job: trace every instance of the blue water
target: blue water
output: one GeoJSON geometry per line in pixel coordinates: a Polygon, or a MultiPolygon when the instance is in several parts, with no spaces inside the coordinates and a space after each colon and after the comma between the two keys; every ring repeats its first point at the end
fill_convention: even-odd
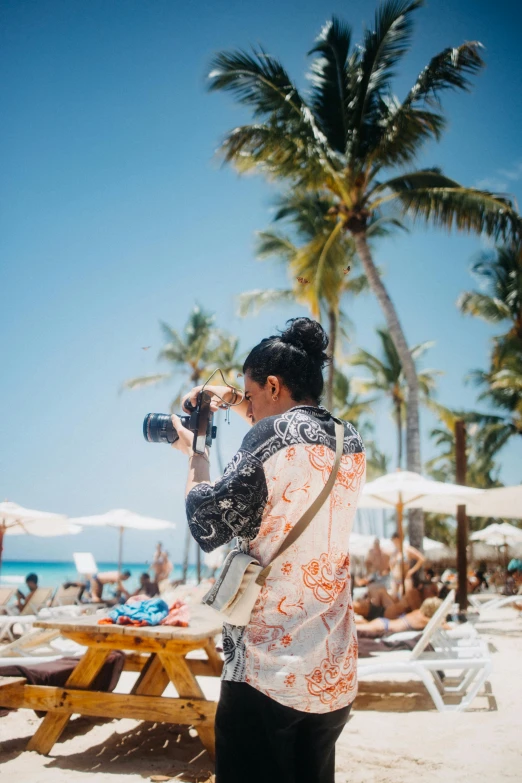
{"type": "MultiPolygon", "coordinates": [[[[1,563],[0,584],[7,586],[16,586],[24,584],[26,575],[32,572],[37,573],[40,587],[50,587],[54,588],[66,581],[74,581],[79,579],[74,562],[48,561],[7,561],[1,563]]],[[[148,564],[131,564],[125,563],[125,569],[130,571],[132,575],[126,588],[130,590],[137,588],[139,575],[148,569],[148,564]]],[[[99,572],[117,569],[117,562],[97,562],[99,572]]],[[[181,578],[182,572],[181,565],[174,565],[170,578],[174,579],[181,578]]],[[[189,566],[188,579],[196,578],[195,566],[189,566]]]]}

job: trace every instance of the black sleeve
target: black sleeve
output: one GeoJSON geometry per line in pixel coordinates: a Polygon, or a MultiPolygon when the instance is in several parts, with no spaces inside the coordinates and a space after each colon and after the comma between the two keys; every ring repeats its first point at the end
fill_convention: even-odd
{"type": "Polygon", "coordinates": [[[237,536],[251,540],[257,535],[268,496],[267,484],[261,460],[241,448],[227,467],[222,477],[213,485],[201,483],[195,486],[188,494],[186,500],[186,512],[191,533],[204,552],[209,552],[230,541],[237,536]]]}

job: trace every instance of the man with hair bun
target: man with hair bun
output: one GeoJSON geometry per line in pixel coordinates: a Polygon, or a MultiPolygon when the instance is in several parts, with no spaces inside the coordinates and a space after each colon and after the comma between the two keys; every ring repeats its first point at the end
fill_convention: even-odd
{"type": "MultiPolygon", "coordinates": [[[[330,494],[303,532],[274,563],[246,627],[223,625],[224,666],[222,688],[216,716],[216,783],[334,783],[335,743],[344,726],[357,691],[357,643],[351,598],[348,542],[358,500],[365,478],[364,443],[351,423],[342,422],[344,433],[340,466],[330,494]]],[[[243,367],[245,386],[243,400],[237,405],[238,392],[226,386],[205,386],[213,396],[212,410],[229,403],[252,426],[221,478],[211,483],[208,456],[192,452],[192,435],[175,415],[171,418],[180,438],[172,446],[188,456],[189,466],[186,494],[187,522],[196,541],[206,553],[237,538],[242,551],[249,552],[263,567],[270,563],[289,532],[321,493],[333,469],[336,449],[335,422],[330,412],[320,405],[328,338],[320,324],[308,318],[294,318],[282,333],[265,338],[249,352],[243,367]]],[[[191,390],[182,401],[195,404],[201,385],[191,390]]]]}

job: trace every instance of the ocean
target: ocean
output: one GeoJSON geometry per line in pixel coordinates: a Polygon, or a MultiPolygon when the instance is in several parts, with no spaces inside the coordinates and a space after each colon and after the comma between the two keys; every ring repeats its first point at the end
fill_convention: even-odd
{"type": "MultiPolygon", "coordinates": [[[[74,562],[60,561],[12,561],[6,560],[1,562],[0,585],[17,587],[24,584],[26,575],[32,572],[37,573],[40,587],[56,587],[66,581],[75,581],[79,579],[74,562]]],[[[125,561],[125,569],[131,572],[128,589],[134,589],[138,587],[138,580],[141,573],[148,570],[149,566],[147,563],[129,563],[125,561]]],[[[99,572],[117,569],[117,562],[97,562],[99,572]]],[[[176,564],[171,575],[171,579],[181,578],[182,568],[181,564],[176,564]]],[[[188,574],[189,581],[196,578],[196,567],[190,564],[188,574]]]]}

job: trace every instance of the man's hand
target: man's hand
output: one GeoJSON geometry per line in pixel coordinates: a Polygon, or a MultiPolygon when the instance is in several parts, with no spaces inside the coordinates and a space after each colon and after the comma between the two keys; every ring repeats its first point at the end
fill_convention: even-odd
{"type": "MultiPolygon", "coordinates": [[[[213,413],[217,411],[223,402],[223,400],[228,401],[234,397],[234,393],[231,387],[225,386],[206,386],[204,390],[211,395],[210,409],[213,413]]],[[[204,386],[200,385],[194,387],[182,398],[181,405],[183,411],[187,413],[190,412],[185,408],[185,404],[188,400],[194,408],[196,405],[198,395],[202,390],[204,386]]]]}
{"type": "Polygon", "coordinates": [[[177,415],[173,414],[171,417],[172,424],[177,432],[179,437],[172,445],[172,447],[184,453],[188,456],[192,456],[193,452],[193,443],[194,435],[191,431],[184,427],[180,419],[177,415]]]}

